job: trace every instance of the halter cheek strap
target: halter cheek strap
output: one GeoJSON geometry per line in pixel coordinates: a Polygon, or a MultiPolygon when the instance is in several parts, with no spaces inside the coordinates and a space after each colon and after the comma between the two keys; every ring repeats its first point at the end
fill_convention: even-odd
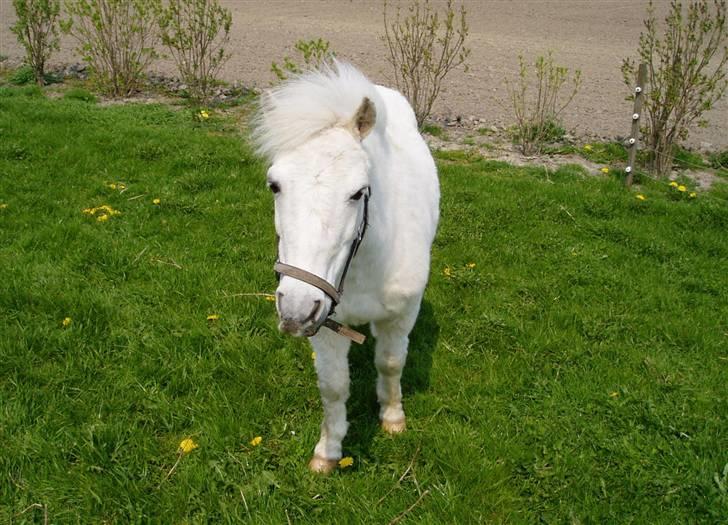
{"type": "Polygon", "coordinates": [[[342,273],[338,289],[324,279],[303,269],[277,261],[274,265],[274,270],[279,279],[281,275],[291,277],[316,287],[328,295],[332,302],[328,316],[321,326],[325,326],[335,332],[360,344],[364,343],[366,336],[330,318],[335,314],[335,308],[339,304],[343,290],[343,284],[352,261],[362,241],[368,225],[368,203],[370,191],[368,187],[363,195],[364,203],[363,218],[357,230],[357,235],[353,242],[342,273]]]}

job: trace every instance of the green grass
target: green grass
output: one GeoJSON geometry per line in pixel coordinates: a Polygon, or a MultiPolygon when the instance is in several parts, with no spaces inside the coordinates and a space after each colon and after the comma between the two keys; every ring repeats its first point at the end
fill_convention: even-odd
{"type": "Polygon", "coordinates": [[[0,99],[0,334],[0,523],[42,523],[44,505],[51,523],[234,523],[246,519],[254,523],[386,523],[419,501],[403,521],[415,523],[719,523],[728,513],[725,466],[728,462],[727,341],[728,194],[724,190],[674,202],[665,183],[645,183],[642,202],[613,179],[585,177],[580,169],[521,169],[463,154],[441,154],[442,222],[434,247],[431,280],[412,342],[403,384],[409,431],[393,438],[378,431],[371,344],[351,349],[350,429],[344,448],[355,464],[326,478],[311,475],[305,465],[318,435],[321,408],[307,343],[277,333],[273,305],[259,297],[235,294],[273,291],[274,238],[270,197],[264,183],[265,168],[218,114],[201,123],[192,111],[137,105],[104,108],[74,100],[46,101],[37,89],[3,89],[0,99]],[[81,210],[106,204],[122,212],[101,223],[81,210]],[[174,468],[179,441],[190,436],[200,445],[174,468]],[[248,445],[254,435],[264,438],[258,448],[248,445]]]}
{"type": "Polygon", "coordinates": [[[442,126],[435,124],[423,124],[421,131],[432,136],[440,138],[447,141],[447,135],[445,130],[442,126]]]}

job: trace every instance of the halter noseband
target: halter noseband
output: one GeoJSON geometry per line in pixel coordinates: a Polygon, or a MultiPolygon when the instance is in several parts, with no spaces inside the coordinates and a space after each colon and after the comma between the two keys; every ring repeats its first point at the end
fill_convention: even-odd
{"type": "Polygon", "coordinates": [[[324,326],[343,336],[347,337],[359,344],[363,343],[367,337],[360,333],[331,319],[335,312],[335,308],[340,302],[343,291],[343,284],[350,266],[364,237],[368,224],[368,205],[370,193],[370,188],[366,188],[363,197],[364,201],[363,218],[357,229],[357,234],[352,244],[337,288],[324,279],[303,269],[277,261],[273,264],[278,280],[283,275],[305,282],[323,291],[332,301],[330,309],[326,319],[320,326],[324,326]]]}

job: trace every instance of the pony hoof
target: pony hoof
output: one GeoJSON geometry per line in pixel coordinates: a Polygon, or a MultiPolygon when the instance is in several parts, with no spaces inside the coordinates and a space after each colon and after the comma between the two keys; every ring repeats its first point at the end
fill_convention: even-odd
{"type": "Polygon", "coordinates": [[[393,422],[389,421],[382,421],[381,426],[384,431],[390,434],[396,434],[404,432],[406,429],[406,421],[407,420],[403,419],[398,421],[393,422]]]}
{"type": "Polygon", "coordinates": [[[338,461],[334,459],[326,459],[315,455],[310,461],[308,466],[311,471],[317,473],[324,474],[328,474],[332,472],[337,467],[338,461]]]}

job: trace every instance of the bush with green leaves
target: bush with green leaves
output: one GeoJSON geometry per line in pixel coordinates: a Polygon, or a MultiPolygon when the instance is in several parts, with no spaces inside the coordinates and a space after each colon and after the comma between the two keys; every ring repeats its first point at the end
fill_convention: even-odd
{"type": "Polygon", "coordinates": [[[13,0],[13,5],[15,9],[17,20],[10,28],[25,51],[25,60],[32,70],[36,82],[40,85],[45,84],[45,66],[53,51],[59,49],[58,26],[58,19],[60,11],[60,0],[13,0]]]}
{"type": "MultiPolygon", "coordinates": [[[[726,0],[699,0],[689,2],[684,10],[682,3],[672,0],[665,20],[664,33],[660,36],[652,0],[650,0],[644,25],[646,30],[640,34],[638,51],[639,61],[648,65],[648,82],[646,95],[643,99],[646,117],[643,126],[649,169],[658,176],[667,176],[672,169],[675,145],[680,141],[687,139],[691,128],[708,124],[703,116],[724,94],[728,85],[726,70],[728,63],[728,29],[726,25],[726,0]]],[[[633,88],[638,64],[634,59],[628,58],[623,61],[622,70],[624,82],[633,88]]]]}
{"type": "Polygon", "coordinates": [[[561,114],[577,94],[581,85],[581,71],[576,69],[571,76],[569,69],[554,62],[553,56],[550,51],[546,56],[538,56],[534,64],[535,82],[529,76],[529,67],[523,56],[519,56],[519,78],[515,84],[507,83],[508,91],[516,121],[513,134],[514,139],[525,155],[539,154],[546,143],[559,140],[565,133],[561,120],[561,114]],[[570,82],[570,89],[566,92],[562,91],[570,82]]]}
{"type": "Polygon", "coordinates": [[[74,37],[79,43],[78,50],[84,60],[91,68],[94,80],[101,91],[111,96],[118,97],[128,96],[139,88],[149,64],[157,55],[154,47],[158,40],[158,33],[155,20],[160,6],[159,0],[65,0],[65,8],[69,17],[60,24],[64,32],[74,37]]]}
{"type": "Polygon", "coordinates": [[[230,56],[225,47],[229,41],[229,35],[232,23],[231,11],[221,6],[217,0],[167,0],[159,14],[158,21],[162,42],[167,48],[177,66],[180,76],[188,86],[191,97],[201,103],[209,100],[216,76],[224,63],[230,56]]]}
{"type": "Polygon", "coordinates": [[[276,76],[279,81],[284,81],[291,75],[297,75],[302,73],[307,70],[320,68],[323,65],[331,62],[336,55],[330,48],[330,42],[319,38],[314,40],[298,40],[293,48],[300,53],[303,64],[295,62],[288,56],[284,57],[282,66],[275,62],[271,63],[271,70],[276,76]]]}
{"type": "Polygon", "coordinates": [[[8,78],[8,81],[12,84],[17,86],[26,85],[32,82],[36,81],[35,73],[32,67],[28,65],[23,65],[12,72],[8,78]]]}
{"type": "Polygon", "coordinates": [[[402,17],[398,6],[395,19],[390,22],[387,13],[388,4],[385,0],[383,6],[384,32],[383,38],[389,53],[388,60],[393,67],[395,84],[412,105],[420,128],[431,112],[434,103],[440,93],[445,76],[454,69],[462,65],[467,70],[466,60],[471,50],[464,45],[469,31],[466,21],[466,9],[461,4],[457,20],[452,0],[447,0],[442,18],[437,10],[433,10],[428,0],[412,0],[408,7],[408,14],[402,17]]]}

